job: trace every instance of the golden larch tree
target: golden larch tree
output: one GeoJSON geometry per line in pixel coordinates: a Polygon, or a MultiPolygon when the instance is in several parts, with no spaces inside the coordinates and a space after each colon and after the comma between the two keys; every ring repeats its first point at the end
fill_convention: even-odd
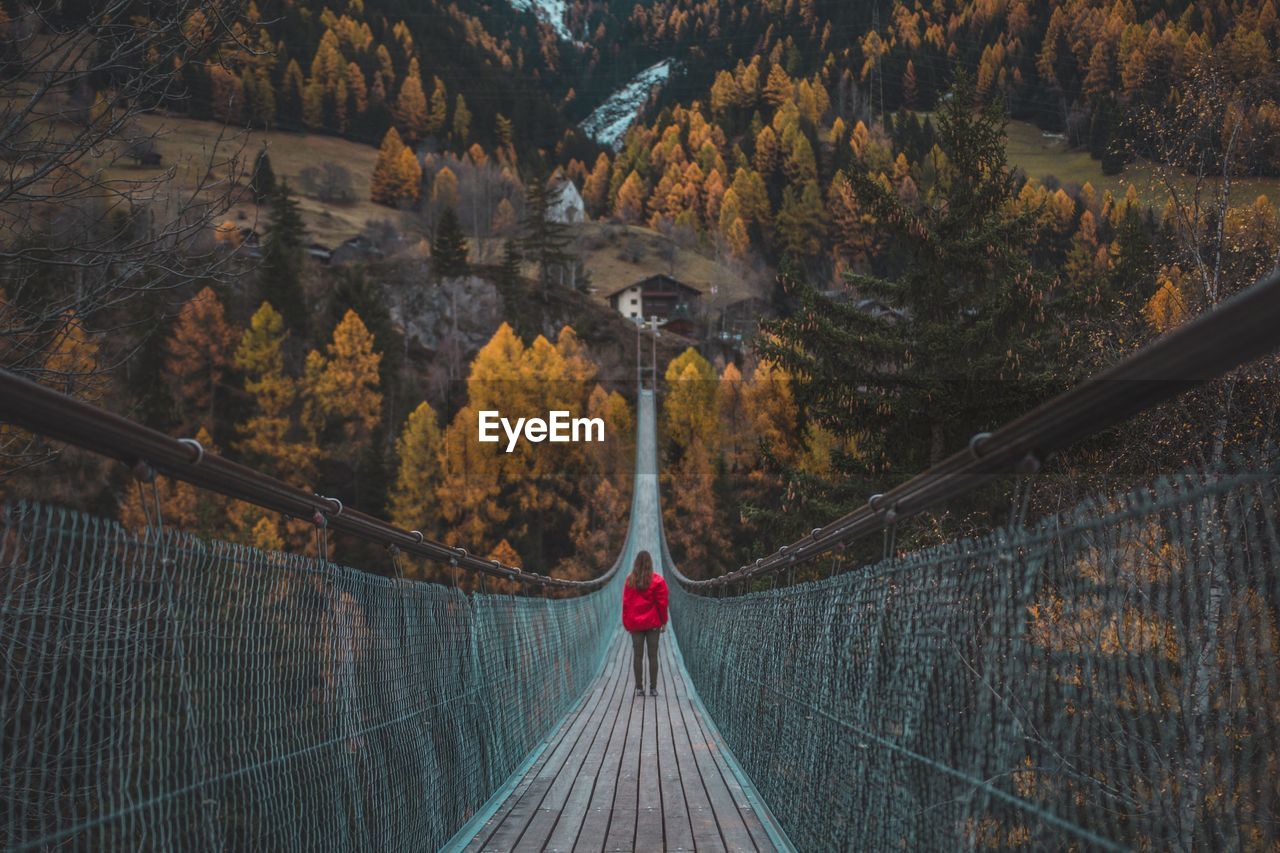
{"type": "Polygon", "coordinates": [[[503,538],[488,554],[487,559],[491,560],[495,560],[505,566],[519,568],[523,567],[523,561],[516,549],[511,545],[507,539],[503,538]]]}
{"type": "Polygon", "coordinates": [[[478,443],[478,410],[473,404],[461,408],[444,432],[443,450],[440,455],[442,479],[440,493],[449,497],[440,503],[444,538],[448,544],[482,550],[499,538],[499,532],[512,533],[507,524],[511,512],[500,502],[502,491],[503,449],[497,444],[478,443]]]}
{"type": "Polygon", "coordinates": [[[712,456],[700,440],[694,439],[668,477],[666,492],[672,499],[664,505],[664,524],[672,551],[683,572],[693,578],[706,578],[720,573],[722,556],[729,551],[730,543],[721,523],[717,507],[712,456]]]}
{"type": "Polygon", "coordinates": [[[427,100],[421,79],[418,61],[414,56],[403,81],[395,105],[394,114],[409,144],[413,144],[423,139],[429,132],[431,117],[429,113],[427,100]]]}
{"type": "Polygon", "coordinates": [[[249,328],[242,334],[235,356],[235,365],[245,376],[245,389],[252,399],[251,415],[238,429],[241,438],[238,447],[250,463],[299,487],[304,487],[314,479],[317,452],[313,445],[298,434],[295,413],[298,391],[296,381],[285,373],[283,349],[287,336],[281,315],[265,301],[251,319],[249,328]]]}
{"type": "Polygon", "coordinates": [[[435,537],[439,528],[440,502],[440,488],[442,480],[441,451],[443,447],[443,435],[434,409],[424,400],[409,416],[397,442],[398,471],[390,497],[390,520],[401,528],[419,530],[428,537],[435,537]]]}
{"type": "Polygon", "coordinates": [[[713,366],[693,348],[689,348],[668,364],[664,376],[668,389],[663,405],[664,433],[681,452],[686,451],[694,442],[699,442],[710,457],[718,456],[720,445],[720,427],[718,413],[719,380],[713,366]]]}
{"type": "Polygon", "coordinates": [[[623,182],[618,191],[615,204],[614,215],[623,222],[630,224],[638,223],[643,219],[646,193],[643,181],[634,169],[623,182]]]}
{"type": "Polygon", "coordinates": [[[238,336],[226,320],[224,307],[211,287],[205,287],[182,307],[166,344],[165,373],[185,429],[189,431],[200,422],[211,428],[216,424],[216,401],[227,371],[231,364],[238,336]]]}
{"type": "Polygon", "coordinates": [[[610,177],[610,164],[608,155],[602,152],[598,157],[593,168],[587,177],[583,189],[583,198],[589,214],[594,217],[599,217],[606,213],[608,205],[608,193],[610,177]]]}
{"type": "Polygon", "coordinates": [[[393,126],[386,133],[380,147],[371,182],[371,200],[383,204],[394,206],[416,202],[419,196],[422,174],[417,158],[403,142],[397,130],[393,126]]]}
{"type": "Polygon", "coordinates": [[[343,438],[343,449],[354,456],[359,454],[367,445],[382,417],[382,396],[379,372],[382,355],[375,351],[373,336],[355,311],[349,309],[336,327],[324,355],[314,350],[308,354],[306,365],[306,380],[307,400],[304,419],[315,434],[321,434],[331,427],[339,429],[343,438]]]}
{"type": "Polygon", "coordinates": [[[768,470],[774,466],[786,466],[792,463],[798,452],[797,441],[799,413],[790,377],[781,369],[766,361],[759,361],[742,390],[742,406],[746,432],[750,438],[749,456],[747,462],[748,477],[758,487],[776,485],[780,478],[780,473],[768,470]]]}

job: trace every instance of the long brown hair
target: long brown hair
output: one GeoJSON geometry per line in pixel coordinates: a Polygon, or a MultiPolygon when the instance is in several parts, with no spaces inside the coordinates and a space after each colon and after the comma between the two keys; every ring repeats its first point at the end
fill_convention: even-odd
{"type": "Polygon", "coordinates": [[[652,580],[654,569],[652,557],[647,550],[640,550],[636,555],[632,569],[628,576],[626,584],[631,587],[638,590],[644,590],[648,588],[652,580]]]}

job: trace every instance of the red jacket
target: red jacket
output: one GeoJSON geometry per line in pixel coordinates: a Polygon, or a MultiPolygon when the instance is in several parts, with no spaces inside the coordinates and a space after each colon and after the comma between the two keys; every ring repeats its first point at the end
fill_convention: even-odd
{"type": "Polygon", "coordinates": [[[623,627],[629,632],[646,631],[666,626],[668,617],[668,590],[664,579],[655,572],[648,587],[641,591],[628,585],[624,586],[622,606],[623,627]]]}

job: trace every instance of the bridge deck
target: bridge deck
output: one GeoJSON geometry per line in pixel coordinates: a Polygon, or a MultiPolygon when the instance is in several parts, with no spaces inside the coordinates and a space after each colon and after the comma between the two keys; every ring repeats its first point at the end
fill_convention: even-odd
{"type": "Polygon", "coordinates": [[[632,682],[629,639],[621,632],[610,649],[602,675],[549,740],[539,758],[466,848],[470,851],[542,851],[775,850],[759,814],[754,810],[690,694],[668,633],[661,640],[659,697],[635,697],[632,682]]]}

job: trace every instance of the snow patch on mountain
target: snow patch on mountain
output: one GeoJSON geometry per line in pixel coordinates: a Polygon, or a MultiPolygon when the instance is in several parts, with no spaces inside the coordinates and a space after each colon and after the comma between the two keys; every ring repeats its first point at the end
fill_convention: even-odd
{"type": "Polygon", "coordinates": [[[553,27],[561,38],[567,41],[571,41],[572,37],[565,20],[569,0],[509,0],[511,6],[518,11],[533,11],[538,18],[553,27]]]}
{"type": "Polygon", "coordinates": [[[586,134],[602,144],[617,150],[621,147],[626,132],[637,117],[639,111],[646,102],[653,88],[668,81],[672,67],[672,60],[664,60],[639,73],[623,87],[611,95],[584,120],[580,123],[580,127],[586,134]]]}

